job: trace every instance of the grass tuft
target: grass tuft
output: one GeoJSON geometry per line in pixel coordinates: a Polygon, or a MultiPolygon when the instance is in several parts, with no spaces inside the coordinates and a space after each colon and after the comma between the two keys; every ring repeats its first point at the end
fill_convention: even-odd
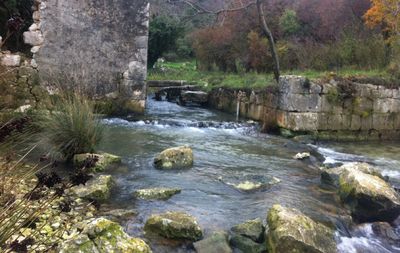
{"type": "Polygon", "coordinates": [[[53,148],[53,152],[56,154],[61,154],[64,158],[68,160],[72,159],[73,155],[81,153],[93,152],[95,147],[100,141],[102,137],[103,129],[98,116],[93,111],[93,106],[87,99],[82,96],[76,95],[69,95],[58,99],[54,103],[54,111],[41,115],[38,124],[43,133],[43,138],[47,139],[49,143],[53,148]]]}

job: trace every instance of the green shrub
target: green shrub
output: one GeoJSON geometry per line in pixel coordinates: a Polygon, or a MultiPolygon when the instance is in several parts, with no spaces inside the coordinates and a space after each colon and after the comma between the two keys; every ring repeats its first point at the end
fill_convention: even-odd
{"type": "Polygon", "coordinates": [[[54,148],[51,150],[57,154],[61,154],[65,159],[70,160],[74,154],[90,152],[93,152],[96,145],[98,144],[102,137],[103,129],[98,117],[93,113],[93,105],[86,99],[77,95],[73,95],[69,96],[63,97],[55,101],[54,111],[51,112],[40,117],[41,119],[37,122],[43,131],[43,137],[48,140],[49,144],[54,148]]]}

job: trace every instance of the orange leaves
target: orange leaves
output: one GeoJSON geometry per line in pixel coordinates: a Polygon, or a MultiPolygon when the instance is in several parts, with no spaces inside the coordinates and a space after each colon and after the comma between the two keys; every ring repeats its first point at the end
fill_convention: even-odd
{"type": "Polygon", "coordinates": [[[366,25],[373,28],[379,25],[383,25],[386,31],[390,32],[393,35],[400,36],[400,0],[372,0],[372,6],[367,12],[364,16],[366,25]]]}

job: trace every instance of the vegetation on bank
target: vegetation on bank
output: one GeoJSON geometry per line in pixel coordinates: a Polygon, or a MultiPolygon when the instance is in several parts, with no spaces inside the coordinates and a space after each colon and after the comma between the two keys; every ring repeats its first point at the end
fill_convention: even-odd
{"type": "MultiPolygon", "coordinates": [[[[228,88],[246,88],[261,89],[269,86],[275,83],[274,78],[272,73],[242,72],[235,73],[231,72],[213,71],[202,71],[197,69],[195,60],[170,62],[161,59],[155,64],[153,68],[149,70],[148,80],[183,80],[201,85],[206,90],[210,90],[213,88],[223,87],[228,88]]],[[[363,79],[376,84],[391,82],[395,82],[389,73],[383,69],[362,70],[346,68],[335,71],[299,70],[285,71],[281,74],[286,75],[299,75],[304,76],[310,79],[324,79],[334,77],[363,79]]]]}

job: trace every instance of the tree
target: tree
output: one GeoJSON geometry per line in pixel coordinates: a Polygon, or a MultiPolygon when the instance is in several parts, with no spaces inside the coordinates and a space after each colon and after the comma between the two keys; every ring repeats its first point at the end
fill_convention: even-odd
{"type": "Polygon", "coordinates": [[[230,7],[212,10],[206,8],[199,4],[199,1],[193,0],[167,0],[171,3],[178,2],[184,2],[195,10],[199,14],[212,14],[217,15],[218,19],[223,23],[225,19],[227,13],[236,12],[244,10],[250,7],[255,5],[257,9],[258,17],[262,29],[266,36],[268,40],[269,47],[274,63],[274,76],[276,81],[279,82],[280,72],[280,66],[278,54],[276,48],[274,37],[269,27],[267,22],[266,17],[264,10],[264,4],[263,0],[237,0],[239,1],[232,0],[228,0],[226,6],[230,7]]]}
{"type": "Polygon", "coordinates": [[[370,27],[375,27],[379,25],[383,26],[385,31],[389,32],[390,36],[388,37],[400,36],[400,2],[397,0],[372,0],[372,7],[368,10],[364,16],[366,24],[370,27]]]}
{"type": "Polygon", "coordinates": [[[290,9],[286,9],[280,19],[280,27],[284,34],[287,35],[293,35],[297,33],[300,29],[300,25],[298,20],[297,17],[296,11],[290,9]]]}
{"type": "Polygon", "coordinates": [[[178,38],[183,34],[184,28],[178,21],[172,18],[165,16],[156,16],[150,21],[149,38],[149,49],[148,64],[151,68],[162,54],[172,49],[176,46],[176,42],[178,38]]]}

